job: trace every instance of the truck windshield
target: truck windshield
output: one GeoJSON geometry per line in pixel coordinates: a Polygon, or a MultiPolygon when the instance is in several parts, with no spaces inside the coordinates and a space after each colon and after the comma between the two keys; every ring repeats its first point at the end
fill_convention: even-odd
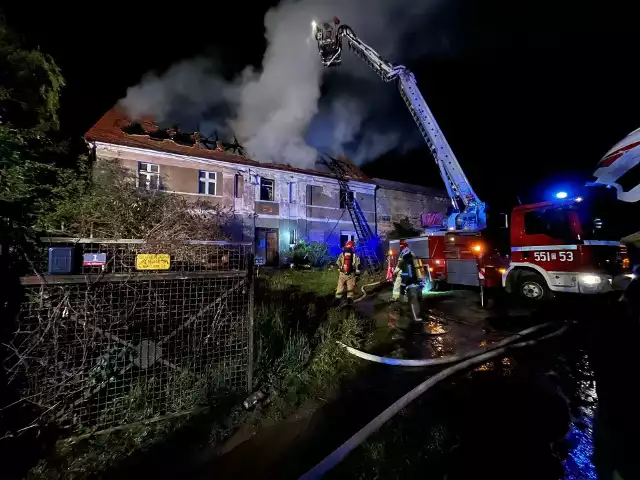
{"type": "Polygon", "coordinates": [[[578,212],[584,236],[583,240],[619,241],[622,237],[638,230],[639,226],[631,224],[636,222],[637,214],[633,214],[628,210],[639,207],[616,199],[614,190],[592,187],[593,191],[587,193],[578,207],[578,212]]]}

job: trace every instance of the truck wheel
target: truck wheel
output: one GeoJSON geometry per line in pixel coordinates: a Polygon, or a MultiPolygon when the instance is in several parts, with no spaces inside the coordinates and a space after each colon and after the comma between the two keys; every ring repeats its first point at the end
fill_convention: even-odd
{"type": "Polygon", "coordinates": [[[536,302],[550,299],[552,295],[550,290],[544,278],[540,274],[532,272],[523,272],[519,275],[518,284],[518,293],[521,298],[527,301],[536,302]]]}

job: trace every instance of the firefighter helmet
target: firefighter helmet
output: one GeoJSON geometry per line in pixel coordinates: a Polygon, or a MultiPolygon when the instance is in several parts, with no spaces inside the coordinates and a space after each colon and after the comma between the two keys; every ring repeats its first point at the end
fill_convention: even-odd
{"type": "Polygon", "coordinates": [[[408,248],[408,242],[407,244],[406,240],[402,239],[399,243],[400,247],[401,250],[405,248],[408,248]]]}
{"type": "Polygon", "coordinates": [[[355,245],[353,241],[350,240],[346,242],[344,248],[347,249],[354,249],[355,245]]]}
{"type": "Polygon", "coordinates": [[[594,174],[596,178],[595,183],[599,184],[603,184],[616,189],[618,199],[627,202],[636,202],[640,201],[640,184],[638,184],[638,175],[630,172],[640,169],[640,128],[628,135],[610,149],[600,161],[594,174]]]}

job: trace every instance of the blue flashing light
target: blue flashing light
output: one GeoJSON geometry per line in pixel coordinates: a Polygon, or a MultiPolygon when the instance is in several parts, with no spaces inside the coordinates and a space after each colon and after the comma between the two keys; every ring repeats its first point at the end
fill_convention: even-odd
{"type": "Polygon", "coordinates": [[[559,199],[563,199],[567,198],[568,195],[567,192],[561,191],[556,193],[556,198],[559,199]]]}

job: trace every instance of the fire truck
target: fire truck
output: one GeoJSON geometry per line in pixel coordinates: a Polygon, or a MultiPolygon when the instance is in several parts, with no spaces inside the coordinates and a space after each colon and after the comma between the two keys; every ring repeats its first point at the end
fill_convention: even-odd
{"type": "MultiPolygon", "coordinates": [[[[487,216],[486,205],[477,196],[420,91],[414,76],[406,67],[387,62],[373,49],[358,38],[352,29],[334,17],[333,21],[311,24],[323,65],[330,68],[341,64],[343,41],[386,82],[395,82],[403,99],[437,164],[451,202],[450,210],[437,225],[428,226],[420,237],[406,239],[415,256],[419,258],[429,285],[452,284],[484,287],[500,287],[534,301],[552,298],[555,292],[586,294],[602,293],[623,288],[631,277],[628,254],[620,241],[625,232],[617,231],[618,221],[612,216],[621,200],[629,202],[637,200],[639,187],[624,195],[622,186],[614,183],[630,165],[617,170],[631,154],[627,142],[617,146],[605,156],[596,172],[597,180],[577,196],[560,192],[554,201],[515,206],[510,215],[487,216]]],[[[393,265],[399,253],[398,240],[390,242],[388,261],[393,265]]]]}

